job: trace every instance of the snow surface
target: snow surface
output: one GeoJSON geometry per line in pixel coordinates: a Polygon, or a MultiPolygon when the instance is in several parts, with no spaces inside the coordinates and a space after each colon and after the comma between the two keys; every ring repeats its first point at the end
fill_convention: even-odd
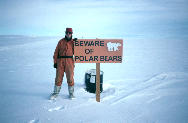
{"type": "Polygon", "coordinates": [[[68,100],[68,93],[67,89],[66,78],[64,77],[63,83],[60,95],[57,100],[53,101],[48,100],[50,94],[53,90],[55,75],[55,70],[53,67],[53,54],[57,43],[60,37],[24,37],[23,43],[20,40],[23,36],[17,37],[12,36],[11,38],[2,38],[7,44],[0,45],[0,86],[0,121],[3,123],[83,123],[134,123],[188,123],[188,98],[187,94],[188,90],[188,59],[187,40],[144,40],[142,39],[124,38],[124,50],[123,63],[110,64],[108,63],[101,64],[101,69],[104,73],[103,86],[104,91],[101,94],[101,101],[99,104],[95,99],[95,94],[89,93],[85,91],[84,80],[84,75],[87,70],[95,68],[95,64],[76,64],[75,69],[75,93],[76,99],[72,100],[68,100]]]}

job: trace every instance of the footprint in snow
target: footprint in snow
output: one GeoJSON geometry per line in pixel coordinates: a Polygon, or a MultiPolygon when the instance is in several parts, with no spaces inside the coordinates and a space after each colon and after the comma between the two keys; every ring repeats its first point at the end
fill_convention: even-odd
{"type": "Polygon", "coordinates": [[[160,99],[161,97],[162,96],[158,96],[151,99],[152,100],[147,101],[147,103],[151,103],[155,101],[160,99]]]}
{"type": "Polygon", "coordinates": [[[35,119],[28,122],[29,123],[39,123],[39,119],[35,119]]]}
{"type": "Polygon", "coordinates": [[[59,107],[52,108],[48,110],[49,112],[58,111],[64,109],[64,107],[62,106],[57,106],[59,107]]]}

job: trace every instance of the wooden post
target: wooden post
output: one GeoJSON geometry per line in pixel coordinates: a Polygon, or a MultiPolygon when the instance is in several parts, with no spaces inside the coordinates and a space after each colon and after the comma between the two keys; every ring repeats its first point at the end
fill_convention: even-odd
{"type": "Polygon", "coordinates": [[[100,102],[100,63],[96,63],[96,101],[99,102],[100,102]]]}

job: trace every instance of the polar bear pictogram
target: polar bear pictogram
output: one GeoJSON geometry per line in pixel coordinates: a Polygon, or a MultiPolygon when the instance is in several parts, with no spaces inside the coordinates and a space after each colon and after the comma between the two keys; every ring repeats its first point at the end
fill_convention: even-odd
{"type": "Polygon", "coordinates": [[[119,43],[115,43],[109,42],[107,43],[108,51],[118,51],[119,50],[118,47],[122,45],[119,43]]]}

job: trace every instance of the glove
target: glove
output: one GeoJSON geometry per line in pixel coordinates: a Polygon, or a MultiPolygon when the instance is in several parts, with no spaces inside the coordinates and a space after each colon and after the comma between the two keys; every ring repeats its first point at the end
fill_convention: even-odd
{"type": "Polygon", "coordinates": [[[73,41],[77,41],[77,38],[74,38],[73,41]]]}
{"type": "Polygon", "coordinates": [[[54,68],[58,69],[57,68],[57,63],[54,63],[54,68]]]}

